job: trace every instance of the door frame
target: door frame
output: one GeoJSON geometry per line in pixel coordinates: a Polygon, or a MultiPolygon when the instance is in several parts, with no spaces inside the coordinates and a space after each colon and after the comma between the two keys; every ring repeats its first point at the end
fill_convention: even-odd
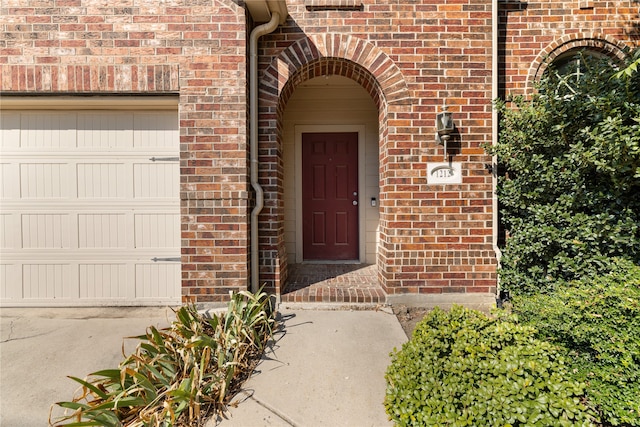
{"type": "MultiPolygon", "coordinates": [[[[365,211],[363,203],[368,199],[364,196],[365,186],[365,125],[295,125],[295,172],[296,176],[295,183],[295,218],[296,222],[295,231],[295,242],[296,258],[300,262],[312,263],[317,261],[303,261],[303,217],[302,196],[303,192],[302,185],[302,135],[305,133],[326,133],[349,132],[358,134],[358,199],[359,203],[358,216],[358,232],[359,230],[358,252],[359,256],[358,263],[363,263],[366,255],[365,250],[365,211]]],[[[349,263],[349,261],[330,261],[333,263],[349,263]]],[[[328,261],[318,261],[317,262],[325,263],[328,261]]]]}

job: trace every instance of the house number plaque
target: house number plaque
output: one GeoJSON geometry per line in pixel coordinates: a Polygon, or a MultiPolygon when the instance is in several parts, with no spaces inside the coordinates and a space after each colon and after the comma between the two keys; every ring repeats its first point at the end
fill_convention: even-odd
{"type": "Polygon", "coordinates": [[[427,163],[427,184],[459,184],[462,182],[461,163],[447,162],[440,163],[427,163]]]}

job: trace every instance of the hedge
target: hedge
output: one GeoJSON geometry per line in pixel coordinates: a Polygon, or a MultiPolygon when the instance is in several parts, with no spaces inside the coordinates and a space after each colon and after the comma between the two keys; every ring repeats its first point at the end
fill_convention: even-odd
{"type": "Polygon", "coordinates": [[[572,379],[587,383],[586,391],[589,402],[597,408],[602,422],[608,425],[640,426],[640,267],[629,262],[614,260],[615,269],[607,274],[590,278],[585,278],[560,288],[552,295],[539,294],[531,296],[516,297],[513,303],[513,309],[519,316],[521,321],[538,329],[537,338],[550,341],[563,347],[568,360],[572,379]]]}
{"type": "Polygon", "coordinates": [[[460,426],[548,426],[591,425],[591,415],[581,401],[584,397],[583,384],[566,379],[568,374],[564,359],[553,345],[535,338],[535,329],[521,325],[505,314],[492,319],[482,313],[456,306],[447,312],[437,308],[428,314],[417,326],[410,340],[398,351],[392,352],[392,362],[386,373],[387,386],[385,404],[388,415],[398,426],[432,426],[437,425],[460,426]]]}

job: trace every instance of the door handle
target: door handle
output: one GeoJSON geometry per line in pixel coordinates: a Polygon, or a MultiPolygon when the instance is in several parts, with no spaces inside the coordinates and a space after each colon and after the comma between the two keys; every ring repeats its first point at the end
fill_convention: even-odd
{"type": "Polygon", "coordinates": [[[359,205],[358,204],[358,201],[356,200],[355,200],[351,203],[355,206],[359,205]]]}

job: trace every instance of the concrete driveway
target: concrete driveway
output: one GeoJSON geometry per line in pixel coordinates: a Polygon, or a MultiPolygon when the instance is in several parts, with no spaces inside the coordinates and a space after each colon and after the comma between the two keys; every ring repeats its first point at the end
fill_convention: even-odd
{"type": "MultiPolygon", "coordinates": [[[[123,338],[143,334],[148,326],[167,327],[175,317],[170,308],[145,308],[0,308],[0,427],[32,427],[47,426],[50,408],[54,402],[71,400],[78,384],[66,377],[70,375],[82,378],[99,369],[114,368],[123,360],[122,351],[123,341],[127,355],[132,352],[139,340],[123,340],[123,338]]],[[[61,408],[56,407],[56,414],[60,414],[61,408]]]]}

